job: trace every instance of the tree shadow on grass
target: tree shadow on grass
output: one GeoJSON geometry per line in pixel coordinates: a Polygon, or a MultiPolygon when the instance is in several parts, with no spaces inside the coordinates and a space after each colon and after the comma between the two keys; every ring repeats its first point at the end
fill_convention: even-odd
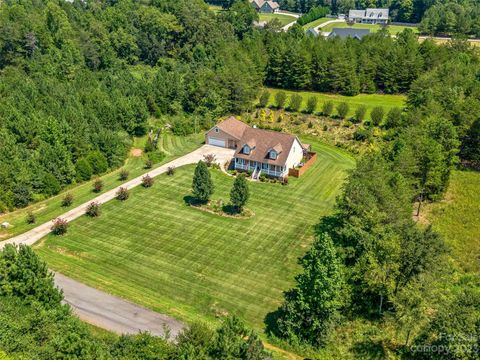
{"type": "Polygon", "coordinates": [[[187,206],[196,206],[205,205],[207,202],[200,200],[195,197],[191,195],[187,195],[182,198],[187,206]]]}
{"type": "Polygon", "coordinates": [[[377,360],[385,359],[388,357],[386,353],[383,345],[381,341],[377,341],[370,339],[356,343],[352,347],[352,351],[356,356],[356,358],[365,359],[379,359],[377,360]]]}
{"type": "Polygon", "coordinates": [[[281,312],[280,308],[267,314],[264,319],[265,329],[266,334],[270,336],[280,337],[280,333],[279,333],[277,324],[281,314],[281,312]]]}
{"type": "Polygon", "coordinates": [[[222,207],[222,211],[227,214],[230,215],[238,215],[241,213],[236,206],[235,206],[231,204],[227,204],[222,207]]]}

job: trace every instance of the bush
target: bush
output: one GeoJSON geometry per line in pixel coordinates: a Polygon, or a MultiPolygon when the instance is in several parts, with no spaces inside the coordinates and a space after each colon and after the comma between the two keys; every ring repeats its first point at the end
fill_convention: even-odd
{"type": "Polygon", "coordinates": [[[400,108],[396,107],[390,110],[387,115],[384,125],[385,128],[388,129],[396,128],[400,126],[402,122],[402,111],[400,108]]]}
{"type": "Polygon", "coordinates": [[[106,157],[99,151],[93,151],[88,155],[86,159],[90,165],[94,174],[101,174],[107,171],[108,167],[108,163],[106,157]]]}
{"type": "Polygon", "coordinates": [[[29,224],[35,224],[36,222],[36,218],[35,214],[31,211],[30,210],[27,214],[26,219],[26,223],[29,224]]]}
{"type": "Polygon", "coordinates": [[[355,122],[357,123],[361,123],[364,121],[366,114],[367,110],[366,106],[362,105],[358,107],[355,112],[355,122]]]}
{"type": "Polygon", "coordinates": [[[262,108],[268,107],[267,106],[271,96],[269,91],[268,90],[264,90],[260,96],[259,101],[259,102],[258,106],[262,108]]]}
{"type": "Polygon", "coordinates": [[[344,102],[341,102],[337,107],[337,111],[338,115],[341,119],[345,119],[346,118],[349,111],[349,107],[348,103],[344,102]]]}
{"type": "Polygon", "coordinates": [[[145,169],[151,169],[153,165],[153,161],[149,159],[148,158],[145,162],[145,169]]]}
{"type": "Polygon", "coordinates": [[[55,195],[59,193],[61,189],[61,187],[56,177],[49,173],[46,173],[43,179],[43,193],[49,196],[55,195]]]}
{"type": "Polygon", "coordinates": [[[31,190],[29,186],[25,184],[17,184],[13,190],[14,204],[16,207],[21,208],[26,207],[32,199],[32,195],[31,190]]]}
{"type": "Polygon", "coordinates": [[[51,232],[55,235],[63,235],[67,232],[68,226],[68,222],[64,219],[60,218],[56,218],[58,219],[55,219],[53,224],[51,228],[51,232]]]}
{"type": "Polygon", "coordinates": [[[331,101],[326,101],[323,105],[322,110],[322,114],[325,116],[330,117],[332,114],[334,107],[334,103],[331,101]]]}
{"type": "Polygon", "coordinates": [[[359,128],[354,134],[354,140],[363,142],[365,141],[370,140],[372,135],[370,130],[363,128],[359,128]]]}
{"type": "Polygon", "coordinates": [[[383,107],[375,107],[372,111],[370,116],[371,118],[371,120],[374,126],[378,126],[382,123],[384,116],[384,111],[383,107]]]}
{"type": "Polygon", "coordinates": [[[86,215],[90,216],[91,217],[96,217],[100,216],[100,207],[99,203],[95,202],[91,202],[87,207],[86,211],[86,215]]]}
{"type": "Polygon", "coordinates": [[[207,167],[211,167],[215,162],[216,160],[216,156],[213,154],[206,154],[208,155],[204,155],[204,161],[207,166],[207,167]]]}
{"type": "Polygon", "coordinates": [[[314,113],[316,109],[318,102],[318,98],[315,96],[310,96],[307,101],[306,112],[310,114],[314,113]]]}
{"type": "Polygon", "coordinates": [[[169,176],[173,176],[175,174],[176,168],[173,166],[169,166],[171,167],[168,167],[167,171],[167,175],[169,176]]]}
{"type": "Polygon", "coordinates": [[[154,179],[150,176],[147,173],[142,179],[142,186],[146,188],[152,187],[154,183],[154,179]]]}
{"type": "Polygon", "coordinates": [[[153,152],[157,150],[157,145],[151,137],[152,136],[148,136],[144,149],[144,152],[147,153],[153,152]]]}
{"type": "Polygon", "coordinates": [[[129,193],[127,188],[123,187],[120,187],[116,194],[116,198],[119,200],[124,201],[128,199],[129,197],[129,193]]]}
{"type": "Polygon", "coordinates": [[[101,192],[103,188],[103,181],[99,178],[98,178],[94,181],[93,186],[93,191],[97,193],[101,192]]]}
{"type": "Polygon", "coordinates": [[[153,164],[157,164],[161,162],[165,157],[165,155],[163,152],[159,151],[154,151],[156,152],[149,153],[148,156],[148,161],[149,159],[152,163],[153,164]]]}
{"type": "Polygon", "coordinates": [[[289,109],[292,111],[297,112],[299,111],[303,100],[302,96],[298,94],[295,94],[291,96],[290,100],[289,109]]]}
{"type": "Polygon", "coordinates": [[[278,109],[284,108],[287,97],[286,93],[282,91],[278,91],[275,95],[275,104],[278,109]]]}
{"type": "Polygon", "coordinates": [[[86,181],[90,180],[93,174],[93,170],[90,164],[85,158],[80,158],[77,162],[75,166],[76,174],[77,181],[86,181]]]}
{"type": "Polygon", "coordinates": [[[62,202],[62,206],[64,207],[68,207],[73,203],[74,197],[71,193],[68,193],[63,197],[62,202]]]}
{"type": "Polygon", "coordinates": [[[128,179],[129,175],[129,171],[125,169],[122,169],[119,174],[119,179],[120,181],[124,181],[128,179]]]}

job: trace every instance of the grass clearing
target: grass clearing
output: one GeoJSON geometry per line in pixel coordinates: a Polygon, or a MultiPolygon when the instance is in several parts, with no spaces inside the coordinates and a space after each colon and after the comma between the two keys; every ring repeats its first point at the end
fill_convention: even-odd
{"type": "MultiPolygon", "coordinates": [[[[0,223],[5,221],[10,223],[12,227],[8,229],[0,229],[0,241],[27,231],[41,224],[51,220],[59,216],[72,208],[89,200],[123,183],[119,179],[119,173],[121,168],[101,176],[104,184],[103,191],[95,194],[92,190],[93,178],[91,181],[75,185],[62,191],[59,195],[37,203],[33,204],[26,208],[9,213],[0,216],[0,223]],[[66,193],[71,193],[74,197],[74,201],[71,207],[62,207],[61,204],[63,198],[66,193]],[[36,224],[27,224],[25,220],[28,211],[32,211],[36,216],[36,224]]],[[[204,138],[203,134],[197,134],[184,137],[175,136],[169,133],[162,133],[159,143],[159,150],[165,152],[166,156],[162,162],[153,166],[156,167],[175,158],[192,151],[201,146],[204,138]]],[[[145,155],[140,157],[128,157],[122,169],[127,169],[130,173],[128,181],[135,177],[139,176],[146,171],[144,168],[145,155]]],[[[134,147],[139,147],[143,149],[146,137],[134,139],[134,147]]]]}
{"type": "Polygon", "coordinates": [[[217,14],[218,13],[222,11],[223,11],[223,10],[222,6],[218,5],[216,5],[208,4],[208,6],[209,10],[210,10],[217,14]]]}
{"type": "Polygon", "coordinates": [[[422,218],[426,220],[433,225],[434,229],[443,235],[447,243],[451,248],[453,257],[462,269],[467,272],[474,272],[478,273],[480,270],[480,222],[479,218],[480,210],[480,197],[478,193],[480,188],[480,173],[472,171],[456,171],[452,173],[449,189],[443,201],[426,206],[422,218]]]}
{"type": "Polygon", "coordinates": [[[259,13],[259,21],[264,21],[268,23],[269,22],[275,19],[278,19],[282,25],[283,26],[296,21],[295,17],[283,14],[269,13],[259,13]]]}
{"type": "MultiPolygon", "coordinates": [[[[263,320],[266,314],[276,309],[282,300],[282,292],[292,285],[294,275],[299,271],[296,259],[308,249],[313,237],[313,227],[322,216],[330,213],[345,176],[345,171],[354,166],[354,159],[340,150],[320,143],[308,137],[305,141],[310,143],[319,154],[317,161],[301,179],[291,179],[288,186],[266,183],[250,183],[251,199],[247,206],[255,212],[255,217],[242,220],[227,218],[193,209],[186,205],[184,198],[190,194],[194,166],[180,167],[174,176],[160,175],[151,189],[134,188],[127,202],[112,201],[102,206],[102,215],[95,219],[83,217],[71,223],[68,234],[62,237],[49,236],[35,249],[52,269],[90,285],[155,310],[188,321],[202,320],[214,321],[216,317],[229,313],[235,313],[257,329],[263,329],[263,320]]],[[[212,175],[215,186],[214,200],[228,201],[233,178],[213,169],[212,175]]]]}
{"type": "Polygon", "coordinates": [[[306,30],[307,30],[311,28],[315,28],[320,25],[332,20],[332,18],[323,17],[311,22],[304,25],[303,24],[303,29],[306,30]]]}
{"type": "MultiPolygon", "coordinates": [[[[275,102],[275,94],[280,91],[284,91],[288,96],[289,98],[294,94],[300,94],[303,99],[301,110],[305,109],[309,97],[313,96],[317,97],[318,102],[316,111],[321,111],[323,104],[328,101],[332,101],[336,106],[341,103],[344,102],[348,103],[350,107],[348,116],[353,116],[357,108],[362,105],[367,106],[367,117],[368,117],[372,109],[377,106],[383,106],[386,112],[395,107],[404,108],[406,104],[406,96],[402,95],[370,94],[361,94],[352,97],[335,94],[331,94],[305,91],[291,91],[269,88],[271,95],[269,102],[269,106],[273,106],[275,102]]],[[[337,113],[335,108],[334,115],[337,113]]]]}
{"type": "MultiPolygon", "coordinates": [[[[365,29],[369,29],[373,33],[380,31],[384,27],[380,25],[366,24],[356,24],[350,25],[345,22],[341,23],[334,23],[327,25],[320,30],[323,32],[331,32],[335,28],[344,28],[365,29]]],[[[413,26],[387,25],[387,29],[391,35],[395,35],[401,32],[405,29],[411,29],[414,33],[418,33],[419,31],[417,27],[413,26]]]]}

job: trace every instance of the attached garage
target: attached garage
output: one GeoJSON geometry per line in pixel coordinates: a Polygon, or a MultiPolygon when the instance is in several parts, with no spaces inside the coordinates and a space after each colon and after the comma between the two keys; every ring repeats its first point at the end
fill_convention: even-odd
{"type": "Polygon", "coordinates": [[[212,138],[214,137],[209,137],[208,140],[208,144],[215,146],[222,147],[226,147],[225,141],[220,139],[212,138]]]}

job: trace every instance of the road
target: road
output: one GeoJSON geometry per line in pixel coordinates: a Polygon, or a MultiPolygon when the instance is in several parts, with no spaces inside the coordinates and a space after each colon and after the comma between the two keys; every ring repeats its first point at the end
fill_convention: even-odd
{"type": "MultiPolygon", "coordinates": [[[[194,164],[203,159],[206,154],[215,154],[218,162],[222,164],[233,157],[234,150],[217,147],[209,145],[205,145],[192,152],[150,171],[119,186],[102,194],[95,198],[65,213],[59,217],[69,222],[74,220],[85,214],[86,209],[91,202],[95,202],[102,204],[114,199],[119,188],[123,187],[131,189],[142,184],[142,178],[147,174],[153,178],[166,172],[169,167],[178,167],[190,164],[194,164]]],[[[44,223],[29,231],[4,241],[0,243],[0,251],[6,244],[27,245],[32,245],[39,240],[50,233],[52,224],[55,219],[51,219],[51,221],[44,223]]]]}
{"type": "Polygon", "coordinates": [[[55,282],[56,286],[63,290],[65,302],[71,306],[75,314],[83,321],[119,334],[135,334],[141,331],[148,331],[153,335],[165,337],[168,331],[169,338],[173,340],[184,327],[183,323],[175,319],[165,315],[157,313],[119,298],[87,286],[58,273],[55,273],[55,282]]]}

